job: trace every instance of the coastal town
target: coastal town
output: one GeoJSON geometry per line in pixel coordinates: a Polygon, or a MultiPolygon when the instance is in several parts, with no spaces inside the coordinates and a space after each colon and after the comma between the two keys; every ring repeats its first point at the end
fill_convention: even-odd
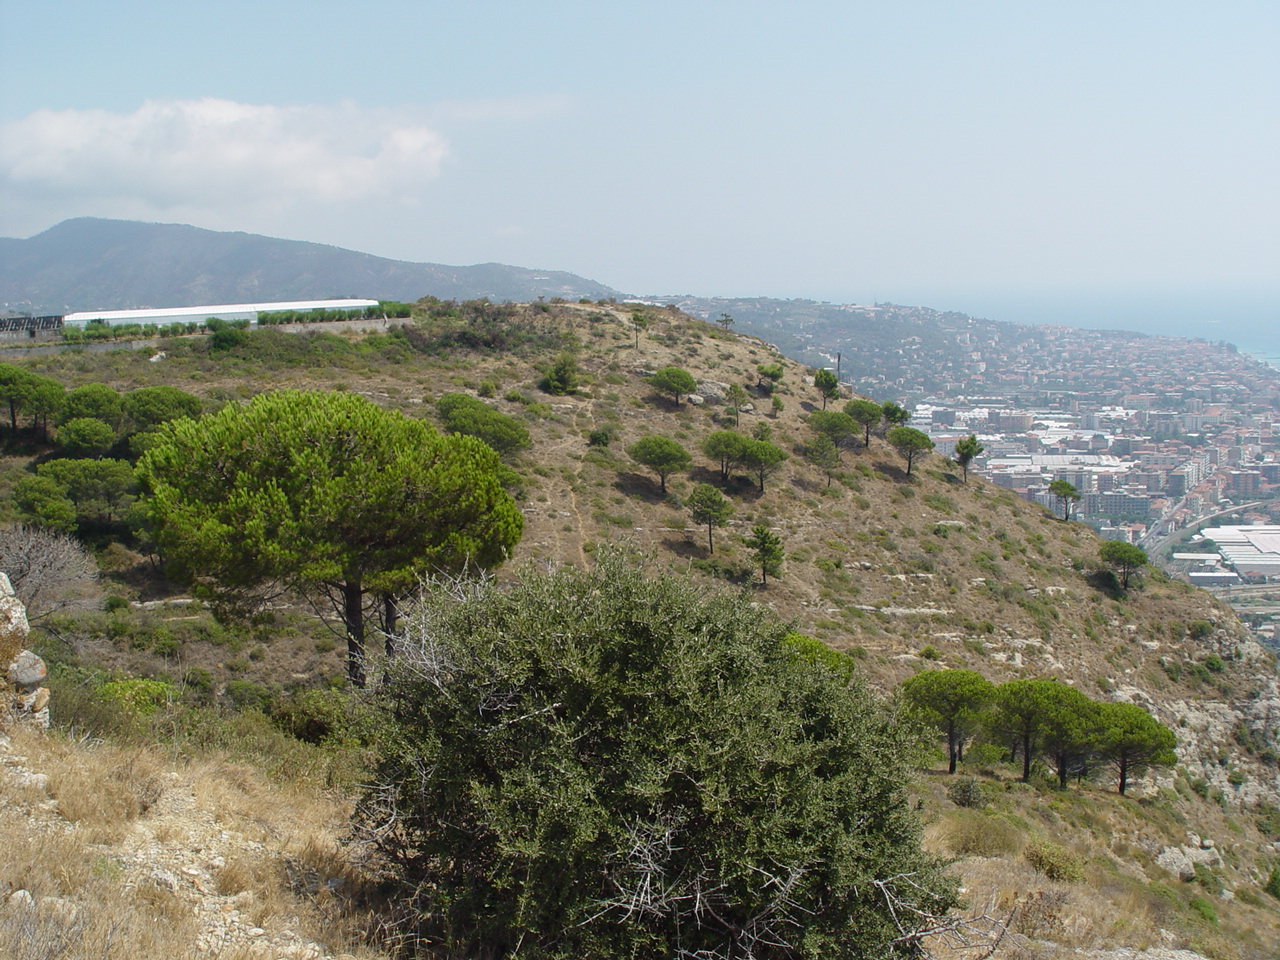
{"type": "Polygon", "coordinates": [[[836,372],[840,382],[857,394],[900,404],[912,412],[911,425],[929,434],[938,453],[951,457],[957,441],[973,433],[984,449],[969,468],[996,484],[1097,529],[1102,536],[1139,545],[1170,574],[1224,594],[1243,588],[1263,593],[1280,574],[1280,504],[1280,371],[1225,341],[1149,335],[1136,332],[1002,322],[922,307],[883,303],[864,305],[766,299],[685,299],[673,300],[684,310],[709,319],[731,313],[740,329],[777,344],[787,355],[836,372]]]}
{"type": "Polygon", "coordinates": [[[1136,543],[1159,557],[1163,566],[1201,586],[1218,587],[1265,582],[1280,575],[1280,527],[1272,528],[1280,503],[1280,372],[1224,343],[1042,326],[1034,338],[978,339],[964,331],[956,332],[963,357],[951,360],[956,378],[915,402],[912,424],[929,433],[939,452],[950,456],[957,440],[975,433],[984,449],[972,468],[994,483],[1099,530],[1104,537],[1136,543]],[[1218,538],[1201,547],[1199,528],[1215,517],[1218,538]]]}

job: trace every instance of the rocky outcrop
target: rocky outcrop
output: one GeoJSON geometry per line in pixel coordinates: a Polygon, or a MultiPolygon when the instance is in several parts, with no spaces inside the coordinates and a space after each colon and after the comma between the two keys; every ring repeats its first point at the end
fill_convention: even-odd
{"type": "Polygon", "coordinates": [[[0,573],[0,665],[8,666],[25,647],[29,631],[25,608],[16,595],[7,574],[0,573]]]}
{"type": "Polygon", "coordinates": [[[1211,868],[1221,868],[1223,861],[1214,841],[1192,833],[1188,834],[1187,843],[1180,846],[1164,846],[1156,858],[1156,864],[1184,881],[1194,880],[1196,875],[1196,866],[1201,865],[1211,868]]]}
{"type": "Polygon", "coordinates": [[[704,402],[708,404],[721,404],[726,402],[729,384],[710,380],[701,380],[697,382],[696,393],[702,397],[704,402]]]}
{"type": "Polygon", "coordinates": [[[9,721],[27,723],[47,729],[49,725],[49,690],[42,685],[47,676],[46,664],[38,655],[25,648],[29,627],[24,606],[15,594],[6,574],[0,572],[0,665],[4,665],[9,687],[7,711],[9,721]]]}
{"type": "MultiPolygon", "coordinates": [[[[1235,674],[1232,694],[1206,687],[1220,695],[1189,699],[1162,698],[1157,692],[1131,684],[1119,684],[1112,695],[1113,699],[1141,705],[1173,730],[1178,738],[1177,753],[1180,768],[1191,781],[1203,781],[1203,787],[1230,807],[1249,809],[1261,803],[1280,804],[1280,786],[1271,757],[1280,749],[1280,682],[1275,675],[1272,656],[1252,638],[1218,630],[1200,646],[1231,663],[1235,674]]],[[[1173,788],[1173,771],[1153,772],[1149,778],[1155,786],[1173,788]]]]}

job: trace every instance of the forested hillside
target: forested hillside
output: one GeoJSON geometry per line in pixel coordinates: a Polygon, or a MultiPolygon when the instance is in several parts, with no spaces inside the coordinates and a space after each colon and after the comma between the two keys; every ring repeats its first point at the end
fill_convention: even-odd
{"type": "MultiPolygon", "coordinates": [[[[103,577],[71,584],[57,603],[43,597],[41,651],[54,667],[55,692],[91,723],[90,692],[131,677],[155,682],[148,695],[214,711],[249,711],[295,734],[319,713],[297,699],[345,687],[348,626],[334,608],[300,602],[306,584],[259,583],[255,609],[239,619],[215,620],[190,591],[202,572],[189,567],[182,582],[161,575],[174,550],[158,540],[132,465],[165,440],[169,418],[215,412],[279,388],[341,392],[453,434],[480,438],[497,454],[494,470],[522,517],[523,533],[496,574],[500,584],[555,567],[590,569],[601,552],[621,551],[650,574],[738,594],[773,612],[810,657],[826,656],[886,696],[915,684],[917,721],[937,729],[911,794],[924,806],[926,846],[953,857],[973,913],[1004,917],[1020,957],[1054,956],[1046,941],[1081,950],[1117,945],[1193,946],[1208,956],[1265,957],[1280,935],[1280,902],[1268,891],[1280,836],[1277,742],[1280,702],[1275,663],[1224,605],[1147,567],[1130,574],[1105,562],[1092,532],[976,478],[919,444],[892,396],[857,398],[762,341],[669,308],[590,301],[499,305],[426,300],[415,305],[413,321],[380,334],[262,329],[221,337],[170,337],[153,349],[96,354],[68,351],[9,364],[0,383],[25,383],[5,437],[6,520],[61,528],[89,544],[103,577]],[[1102,751],[1017,739],[985,710],[1045,690],[1069,719],[1127,703],[1173,732],[1177,759],[1155,750],[1121,795],[1102,751]],[[974,675],[997,691],[968,704],[961,750],[921,693],[934,671],[974,675]],[[1055,680],[1048,688],[1009,685],[1055,680]]],[[[412,590],[387,587],[411,613],[412,590]]]]}

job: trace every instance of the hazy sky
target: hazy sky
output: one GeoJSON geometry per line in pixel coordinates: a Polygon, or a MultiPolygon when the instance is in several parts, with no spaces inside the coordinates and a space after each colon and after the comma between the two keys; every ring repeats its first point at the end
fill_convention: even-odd
{"type": "Polygon", "coordinates": [[[1264,2],[888,2],[431,2],[232,0],[152,3],[0,0],[7,66],[0,84],[0,236],[30,236],[68,217],[90,215],[185,223],[330,243],[401,259],[462,264],[489,261],[568,270],[630,292],[893,300],[963,308],[983,296],[1027,299],[1053,291],[1110,293],[1247,290],[1269,302],[1280,276],[1280,3],[1264,2]]]}

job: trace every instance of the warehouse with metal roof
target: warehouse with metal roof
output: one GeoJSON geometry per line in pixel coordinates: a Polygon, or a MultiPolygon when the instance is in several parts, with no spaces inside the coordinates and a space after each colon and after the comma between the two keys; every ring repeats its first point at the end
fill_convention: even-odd
{"type": "Polygon", "coordinates": [[[1201,534],[1215,544],[1224,561],[1233,567],[1243,577],[1268,578],[1280,576],[1280,525],[1231,525],[1202,529],[1201,534]]]}

